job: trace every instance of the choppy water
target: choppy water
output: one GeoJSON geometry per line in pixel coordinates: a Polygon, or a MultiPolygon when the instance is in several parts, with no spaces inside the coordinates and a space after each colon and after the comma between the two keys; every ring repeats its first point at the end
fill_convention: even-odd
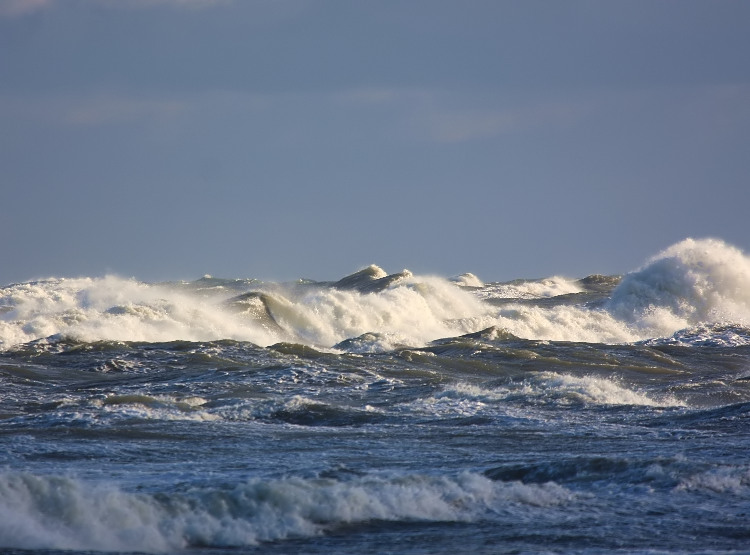
{"type": "Polygon", "coordinates": [[[750,552],[750,258],[717,240],[686,240],[664,251],[627,275],[485,283],[469,273],[452,279],[387,272],[373,266],[337,281],[282,283],[206,278],[191,282],[149,284],[115,277],[47,280],[6,286],[0,290],[0,542],[6,552],[115,551],[210,553],[358,553],[649,552],[750,552]]]}

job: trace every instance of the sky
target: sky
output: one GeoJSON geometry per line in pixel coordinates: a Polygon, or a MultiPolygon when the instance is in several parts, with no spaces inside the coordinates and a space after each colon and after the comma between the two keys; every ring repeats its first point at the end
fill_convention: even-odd
{"type": "Polygon", "coordinates": [[[202,277],[335,280],[374,262],[390,273],[407,268],[416,273],[449,276],[471,271],[485,281],[629,272],[663,249],[687,237],[714,237],[750,251],[750,2],[743,0],[453,0],[0,0],[0,285],[50,277],[118,275],[148,281],[195,279],[202,277]]]}

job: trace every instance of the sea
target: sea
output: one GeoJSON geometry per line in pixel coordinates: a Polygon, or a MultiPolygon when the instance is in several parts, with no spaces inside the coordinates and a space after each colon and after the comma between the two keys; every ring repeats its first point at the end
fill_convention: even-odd
{"type": "Polygon", "coordinates": [[[686,239],[659,252],[625,275],[554,276],[497,283],[470,273],[454,276],[419,275],[372,265],[326,281],[268,282],[249,277],[151,283],[115,276],[46,279],[0,287],[0,552],[15,554],[110,553],[263,554],[604,553],[750,553],[750,256],[718,239],[686,239]]]}

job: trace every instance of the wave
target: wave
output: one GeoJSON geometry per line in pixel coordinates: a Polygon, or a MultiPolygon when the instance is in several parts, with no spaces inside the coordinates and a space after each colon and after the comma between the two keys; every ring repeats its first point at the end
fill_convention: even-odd
{"type": "Polygon", "coordinates": [[[562,295],[579,293],[585,290],[581,285],[579,281],[557,276],[547,278],[538,280],[517,280],[510,282],[488,284],[480,294],[480,297],[486,299],[532,299],[547,298],[562,295]]]}
{"type": "Polygon", "coordinates": [[[736,248],[716,239],[687,239],[672,246],[650,259],[644,267],[625,276],[615,289],[606,307],[608,311],[616,317],[648,332],[654,336],[670,335],[676,331],[703,323],[731,322],[741,324],[750,323],[750,258],[736,248]]]}
{"type": "Polygon", "coordinates": [[[679,330],[669,337],[648,339],[640,343],[650,346],[668,345],[708,347],[738,347],[750,345],[750,327],[736,324],[720,324],[702,323],[696,326],[679,330]]]}
{"type": "Polygon", "coordinates": [[[452,412],[468,417],[487,412],[487,407],[507,408],[509,403],[517,401],[539,405],[570,406],[582,405],[593,406],[619,406],[681,407],[683,403],[670,396],[661,395],[657,397],[632,388],[615,380],[591,376],[576,376],[551,372],[541,372],[527,376],[522,382],[512,383],[489,389],[465,383],[459,383],[447,386],[426,399],[414,402],[436,416],[443,416],[452,412]]]}
{"type": "Polygon", "coordinates": [[[499,308],[494,325],[507,329],[512,334],[522,338],[601,343],[632,343],[651,339],[675,337],[684,345],[704,346],[710,343],[736,346],[746,344],[745,334],[741,332],[727,335],[727,329],[746,329],[750,322],[750,258],[737,248],[716,239],[687,239],[670,247],[648,260],[643,267],[624,276],[621,280],[591,276],[574,283],[583,290],[601,292],[614,285],[605,302],[576,302],[575,294],[568,303],[547,306],[543,303],[506,303],[499,308]]]}
{"type": "Polygon", "coordinates": [[[494,481],[480,474],[467,472],[454,476],[434,476],[415,474],[392,476],[359,476],[347,481],[328,477],[310,478],[293,477],[270,480],[254,479],[234,486],[220,487],[194,487],[184,491],[165,493],[131,493],[112,485],[87,483],[72,477],[37,475],[19,472],[0,473],[0,546],[8,548],[167,552],[194,546],[229,547],[256,545],[261,542],[316,535],[343,525],[373,521],[406,521],[465,522],[477,520],[513,506],[549,507],[566,503],[574,497],[568,490],[553,483],[540,484],[494,481]]]}
{"type": "Polygon", "coordinates": [[[750,498],[750,470],[747,466],[733,467],[725,466],[703,472],[699,472],[682,479],[675,489],[677,491],[690,491],[705,492],[727,496],[728,495],[740,496],[740,499],[746,500],[750,498]]]}
{"type": "Polygon", "coordinates": [[[481,288],[486,285],[475,275],[469,272],[468,272],[452,278],[450,280],[464,287],[477,288],[481,288]]]}
{"type": "MultiPolygon", "coordinates": [[[[651,258],[643,267],[620,278],[616,276],[591,276],[578,280],[556,277],[500,283],[485,283],[468,273],[451,280],[430,276],[416,276],[407,270],[389,274],[374,264],[334,282],[266,283],[250,279],[222,280],[207,276],[194,282],[149,284],[113,276],[99,278],[55,279],[0,287],[0,349],[49,337],[62,337],[85,341],[208,341],[230,339],[265,346],[281,343],[297,343],[320,349],[372,352],[425,345],[434,340],[474,333],[494,326],[513,336],[530,339],[617,344],[671,337],[677,332],[703,325],[749,326],[750,318],[750,259],[736,248],[714,239],[686,239],[651,258]]],[[[705,344],[706,337],[695,341],[695,345],[705,344]]]]}
{"type": "Polygon", "coordinates": [[[199,341],[224,338],[248,341],[264,344],[274,342],[275,336],[255,322],[237,317],[225,310],[210,297],[162,284],[149,284],[113,276],[101,278],[55,279],[9,286],[0,290],[0,305],[8,308],[0,320],[0,346],[6,347],[52,336],[62,336],[84,341],[138,341],[159,342],[177,340],[199,341]]]}
{"type": "Polygon", "coordinates": [[[254,284],[253,290],[226,298],[227,293],[237,293],[223,285],[199,288],[177,284],[149,284],[113,276],[101,278],[62,279],[13,285],[0,289],[0,305],[6,309],[0,316],[0,347],[5,348],[51,336],[67,337],[82,341],[140,341],[161,342],[174,340],[203,341],[230,339],[268,345],[283,342],[303,343],[311,346],[330,347],[342,341],[370,332],[378,332],[384,339],[382,348],[387,349],[396,344],[423,344],[432,339],[475,331],[470,319],[487,314],[487,308],[473,295],[447,280],[429,276],[416,278],[408,272],[388,275],[374,266],[334,283],[254,284]]]}

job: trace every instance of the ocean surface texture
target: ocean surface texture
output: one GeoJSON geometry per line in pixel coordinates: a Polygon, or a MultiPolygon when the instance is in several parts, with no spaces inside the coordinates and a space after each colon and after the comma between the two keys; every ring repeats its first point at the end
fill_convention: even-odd
{"type": "Polygon", "coordinates": [[[716,553],[750,551],[750,257],[719,240],[686,240],[664,250],[627,275],[486,282],[469,273],[450,279],[368,268],[334,281],[279,283],[206,277],[192,282],[148,283],[117,277],[51,279],[0,287],[0,546],[4,553],[125,552],[217,554],[248,553],[634,553],[716,553]]]}

